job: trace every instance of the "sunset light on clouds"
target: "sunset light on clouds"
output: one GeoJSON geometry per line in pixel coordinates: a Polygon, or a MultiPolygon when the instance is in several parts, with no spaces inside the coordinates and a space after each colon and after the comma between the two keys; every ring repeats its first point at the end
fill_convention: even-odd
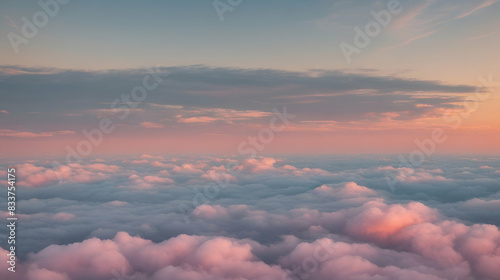
{"type": "Polygon", "coordinates": [[[110,1],[42,0],[38,1],[5,1],[0,4],[0,164],[5,190],[0,199],[0,214],[7,226],[0,227],[0,278],[11,280],[166,280],[350,280],[424,280],[500,280],[500,141],[499,0],[440,0],[313,0],[110,1]]]}

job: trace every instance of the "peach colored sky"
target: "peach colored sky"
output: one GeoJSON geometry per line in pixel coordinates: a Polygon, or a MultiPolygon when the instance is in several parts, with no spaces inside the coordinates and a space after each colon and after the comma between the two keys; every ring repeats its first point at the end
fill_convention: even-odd
{"type": "MultiPolygon", "coordinates": [[[[20,155],[65,155],[67,145],[74,148],[86,138],[82,130],[98,129],[100,121],[109,119],[115,127],[113,132],[104,134],[103,142],[91,148],[96,155],[106,153],[238,153],[238,144],[270,127],[274,109],[286,108],[297,117],[273,137],[259,153],[402,153],[415,149],[415,140],[428,138],[436,127],[444,129],[449,139],[436,147],[436,153],[497,153],[500,131],[499,67],[498,2],[490,0],[460,3],[448,0],[403,3],[401,13],[391,15],[391,21],[360,52],[352,55],[350,64],[339,47],[343,43],[355,44],[355,27],[362,28],[373,19],[372,14],[386,8],[379,2],[333,1],[329,3],[315,1],[306,5],[300,1],[267,4],[264,14],[256,3],[242,6],[221,22],[211,5],[202,6],[192,3],[136,3],[127,1],[114,13],[107,13],[110,4],[102,3],[101,9],[95,9],[93,2],[67,4],[28,42],[18,45],[16,54],[11,39],[0,41],[0,51],[5,54],[0,65],[0,150],[2,158],[20,155]],[[161,76],[149,76],[149,86],[163,80],[142,100],[123,100],[121,96],[132,92],[158,65],[161,76]],[[109,108],[116,99],[115,107],[133,106],[122,120],[123,110],[109,108]],[[120,16],[132,11],[139,16],[126,19],[120,16]]],[[[39,8],[36,3],[5,3],[0,14],[0,36],[22,35],[24,16],[32,15],[39,8]]]]}

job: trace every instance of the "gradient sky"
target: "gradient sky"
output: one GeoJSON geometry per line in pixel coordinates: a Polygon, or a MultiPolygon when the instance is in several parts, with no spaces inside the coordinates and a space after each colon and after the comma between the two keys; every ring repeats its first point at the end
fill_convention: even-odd
{"type": "MultiPolygon", "coordinates": [[[[500,0],[401,0],[400,9],[393,6],[399,0],[140,0],[40,0],[32,1],[0,1],[0,176],[6,177],[15,166],[16,212],[20,224],[16,234],[16,275],[6,269],[12,244],[0,245],[0,280],[101,280],[116,279],[153,280],[168,279],[183,280],[356,279],[455,280],[500,279],[500,179],[500,73],[499,68],[500,0]],[[29,35],[29,26],[45,18],[48,22],[29,35]],[[215,5],[239,4],[222,15],[215,5]],[[39,3],[52,3],[53,13],[48,17],[39,3]],[[349,57],[344,56],[347,44],[360,48],[349,57]],[[391,17],[381,25],[374,20],[380,13],[391,17]]],[[[0,196],[0,216],[12,217],[12,187],[8,196],[0,196]]],[[[0,241],[12,235],[10,228],[1,226],[0,241]]]]}
{"type": "Polygon", "coordinates": [[[231,12],[226,12],[222,22],[210,1],[73,1],[61,6],[59,12],[26,44],[21,44],[16,55],[8,39],[9,33],[21,34],[24,16],[29,19],[42,8],[34,1],[3,1],[0,5],[0,96],[0,151],[2,156],[65,155],[67,145],[74,147],[83,139],[82,130],[97,129],[100,119],[110,118],[116,126],[115,132],[105,135],[103,143],[94,148],[94,153],[236,153],[238,144],[269,126],[273,109],[287,107],[288,112],[298,116],[261,152],[272,153],[405,153],[415,149],[414,140],[428,138],[436,127],[445,129],[449,139],[436,150],[440,153],[499,153],[500,127],[498,88],[499,35],[499,1],[401,1],[403,9],[360,54],[353,55],[351,64],[346,61],[338,45],[343,42],[353,43],[355,26],[363,27],[374,18],[369,12],[385,9],[388,1],[281,1],[244,1],[231,12]],[[117,119],[117,112],[109,110],[111,102],[141,83],[149,67],[159,66],[165,79],[125,120],[117,119]],[[465,101],[473,99],[480,78],[493,81],[490,88],[481,87],[481,93],[491,92],[473,113],[462,115],[465,101]],[[461,120],[460,125],[442,120],[445,113],[461,120]]]}

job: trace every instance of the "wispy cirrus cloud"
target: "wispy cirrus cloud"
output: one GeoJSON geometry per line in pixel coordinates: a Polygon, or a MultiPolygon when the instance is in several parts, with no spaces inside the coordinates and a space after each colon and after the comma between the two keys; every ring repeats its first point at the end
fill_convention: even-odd
{"type": "Polygon", "coordinates": [[[401,15],[395,16],[389,27],[390,34],[393,39],[392,46],[384,47],[384,51],[408,45],[420,39],[426,38],[444,28],[446,28],[445,24],[471,16],[478,13],[482,10],[496,4],[498,0],[487,0],[474,2],[470,1],[440,1],[431,0],[427,1],[421,1],[414,3],[408,3],[401,15]]]}
{"type": "Polygon", "coordinates": [[[478,3],[477,5],[473,7],[469,10],[467,10],[461,14],[456,16],[455,19],[461,19],[471,15],[480,10],[491,6],[499,2],[498,0],[487,0],[485,1],[476,1],[473,3],[478,3]]]}
{"type": "Polygon", "coordinates": [[[437,32],[437,30],[434,30],[417,36],[406,40],[406,41],[399,43],[398,43],[395,45],[383,48],[385,49],[383,50],[389,50],[405,46],[410,44],[415,41],[428,37],[437,32]]]}
{"type": "Polygon", "coordinates": [[[491,36],[499,33],[500,31],[496,30],[495,31],[489,32],[482,34],[470,37],[464,40],[467,41],[472,41],[477,40],[491,36]]]}

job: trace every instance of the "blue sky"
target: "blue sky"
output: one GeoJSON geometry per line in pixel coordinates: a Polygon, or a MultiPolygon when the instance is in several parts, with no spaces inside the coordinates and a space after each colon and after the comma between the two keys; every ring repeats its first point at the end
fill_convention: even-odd
{"type": "MultiPolygon", "coordinates": [[[[363,26],[372,19],[370,12],[384,9],[387,1],[283,1],[244,1],[232,11],[224,13],[224,21],[220,21],[211,1],[72,1],[65,5],[61,5],[59,13],[26,45],[22,45],[20,55],[14,55],[7,39],[2,41],[0,48],[4,56],[2,64],[87,69],[101,69],[134,68],[159,64],[163,66],[205,64],[209,66],[267,68],[292,70],[354,68],[373,68],[390,72],[409,70],[420,77],[426,77],[425,70],[433,70],[421,60],[444,64],[448,67],[457,60],[467,68],[481,64],[484,71],[493,69],[480,52],[490,52],[489,56],[495,58],[499,37],[494,34],[497,30],[499,5],[493,1],[400,1],[404,11],[393,18],[392,24],[384,30],[352,64],[347,64],[338,46],[343,41],[350,42],[354,36],[353,26],[363,26]],[[462,61],[463,56],[473,56],[469,59],[462,61]]],[[[8,32],[16,32],[16,26],[22,27],[21,17],[29,18],[41,8],[34,2],[26,1],[21,4],[11,1],[1,3],[1,36],[5,37],[8,32]]],[[[443,79],[451,78],[443,74],[443,79]]]]}

